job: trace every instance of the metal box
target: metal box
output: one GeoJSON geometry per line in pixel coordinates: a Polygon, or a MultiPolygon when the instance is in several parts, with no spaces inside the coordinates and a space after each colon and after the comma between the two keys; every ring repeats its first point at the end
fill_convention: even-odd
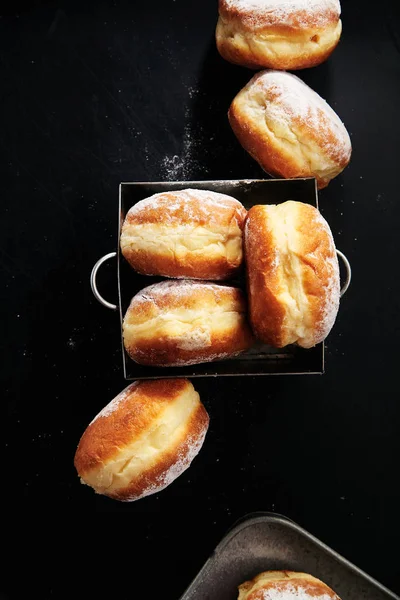
{"type": "MultiPolygon", "coordinates": [[[[92,288],[97,298],[107,307],[119,310],[121,334],[122,340],[122,320],[133,296],[145,287],[162,280],[164,278],[139,275],[131,268],[120,252],[119,243],[122,224],[129,209],[138,202],[156,193],[187,188],[204,189],[226,194],[236,198],[248,209],[257,204],[277,204],[290,200],[294,200],[310,204],[318,208],[318,197],[315,178],[280,180],[273,179],[259,180],[238,180],[159,182],[143,182],[121,183],[119,199],[117,252],[111,253],[99,260],[93,269],[91,278],[92,288]],[[118,307],[107,302],[99,294],[96,284],[96,273],[102,262],[117,255],[118,307]]],[[[178,377],[252,376],[260,375],[319,374],[324,373],[324,347],[322,343],[310,349],[305,349],[292,345],[279,350],[259,342],[252,348],[236,357],[224,360],[181,367],[157,367],[143,366],[134,362],[126,352],[122,343],[123,367],[124,375],[126,380],[178,377]]],[[[244,271],[241,276],[229,282],[245,290],[244,271]]]]}

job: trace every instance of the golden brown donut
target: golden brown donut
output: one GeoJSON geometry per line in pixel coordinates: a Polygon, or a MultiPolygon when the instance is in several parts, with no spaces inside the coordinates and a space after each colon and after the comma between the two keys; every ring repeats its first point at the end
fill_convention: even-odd
{"type": "Polygon", "coordinates": [[[205,190],[185,189],[186,190],[164,192],[156,194],[135,204],[128,212],[123,224],[120,243],[122,254],[134,269],[143,274],[180,278],[190,278],[212,280],[225,280],[235,275],[242,263],[242,233],[246,211],[240,202],[227,195],[205,190]]]}
{"type": "Polygon", "coordinates": [[[340,292],[339,266],[333,238],[329,226],[317,209],[310,205],[292,201],[276,205],[259,205],[252,207],[248,214],[245,229],[245,246],[250,322],[255,335],[267,344],[279,348],[295,343],[305,348],[309,348],[324,340],[329,333],[335,321],[339,306],[340,292]]]}
{"type": "Polygon", "coordinates": [[[192,384],[186,379],[166,379],[136,382],[125,389],[101,411],[89,425],[81,437],[75,456],[74,464],[82,483],[89,485],[98,493],[122,501],[132,501],[160,491],[174,481],[182,472],[188,468],[202,446],[209,425],[209,417],[192,384]]]}
{"type": "Polygon", "coordinates": [[[302,69],[318,65],[327,59],[339,42],[342,29],[342,24],[340,19],[341,9],[339,0],[219,0],[219,17],[216,30],[216,41],[219,52],[228,61],[251,68],[267,68],[285,70],[302,69]]]}
{"type": "Polygon", "coordinates": [[[212,361],[231,357],[249,348],[254,341],[246,319],[246,304],[244,296],[238,288],[189,280],[182,281],[165,281],[145,288],[133,298],[123,320],[123,336],[125,348],[132,359],[142,365],[173,366],[182,366],[212,361]]]}
{"type": "Polygon", "coordinates": [[[334,111],[320,96],[297,77],[289,73],[276,71],[264,71],[254,76],[246,86],[240,91],[231,104],[228,115],[231,126],[240,143],[259,164],[266,171],[274,176],[286,178],[315,177],[319,188],[323,188],[348,165],[351,155],[351,141],[344,125],[334,111]]]}
{"type": "Polygon", "coordinates": [[[340,600],[339,596],[329,587],[324,583],[311,575],[304,573],[289,571],[268,571],[259,574],[255,578],[240,585],[238,589],[239,591],[238,600],[340,600]]]}

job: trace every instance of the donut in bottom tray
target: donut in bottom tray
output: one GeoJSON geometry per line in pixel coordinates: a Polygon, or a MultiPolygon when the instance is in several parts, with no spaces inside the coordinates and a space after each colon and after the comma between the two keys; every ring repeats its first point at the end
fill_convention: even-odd
{"type": "Polygon", "coordinates": [[[324,583],[311,575],[304,573],[289,571],[269,571],[258,574],[254,579],[245,582],[240,585],[238,589],[239,593],[238,600],[340,600],[339,596],[329,587],[324,583]]]}

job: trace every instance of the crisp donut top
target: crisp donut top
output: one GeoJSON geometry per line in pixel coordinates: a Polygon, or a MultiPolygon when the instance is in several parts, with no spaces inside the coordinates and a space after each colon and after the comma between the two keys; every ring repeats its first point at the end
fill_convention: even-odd
{"type": "Polygon", "coordinates": [[[219,13],[227,18],[237,18],[245,27],[258,28],[269,26],[286,26],[298,28],[311,27],[324,27],[330,24],[336,24],[340,17],[341,9],[339,0],[219,0],[219,13]]]}
{"type": "Polygon", "coordinates": [[[242,204],[233,197],[213,191],[187,188],[188,189],[157,193],[136,203],[127,213],[124,228],[131,224],[159,224],[161,215],[163,223],[170,225],[182,224],[201,225],[228,224],[232,221],[236,221],[241,226],[246,215],[246,211],[242,204]]]}
{"type": "Polygon", "coordinates": [[[172,308],[183,306],[188,309],[197,307],[203,305],[206,299],[210,302],[219,305],[225,301],[230,302],[242,301],[242,295],[239,289],[234,287],[193,280],[166,280],[159,283],[153,284],[143,289],[134,296],[128,311],[133,307],[138,311],[142,305],[151,305],[168,311],[172,308]]]}

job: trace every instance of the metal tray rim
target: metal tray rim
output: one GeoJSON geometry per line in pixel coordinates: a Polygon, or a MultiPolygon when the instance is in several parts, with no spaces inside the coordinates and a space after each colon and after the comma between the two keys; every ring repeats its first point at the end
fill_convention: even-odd
{"type": "MultiPolygon", "coordinates": [[[[121,181],[119,186],[132,185],[137,185],[141,186],[146,185],[157,185],[172,184],[176,183],[181,184],[197,184],[221,182],[238,183],[236,184],[244,183],[261,182],[276,181],[287,182],[289,179],[270,177],[268,178],[253,178],[231,179],[213,179],[191,180],[181,180],[167,181],[163,180],[157,181],[121,181]]],[[[317,208],[319,208],[318,203],[318,191],[316,179],[313,177],[299,177],[295,180],[305,181],[303,180],[314,180],[315,184],[317,208]]]]}

